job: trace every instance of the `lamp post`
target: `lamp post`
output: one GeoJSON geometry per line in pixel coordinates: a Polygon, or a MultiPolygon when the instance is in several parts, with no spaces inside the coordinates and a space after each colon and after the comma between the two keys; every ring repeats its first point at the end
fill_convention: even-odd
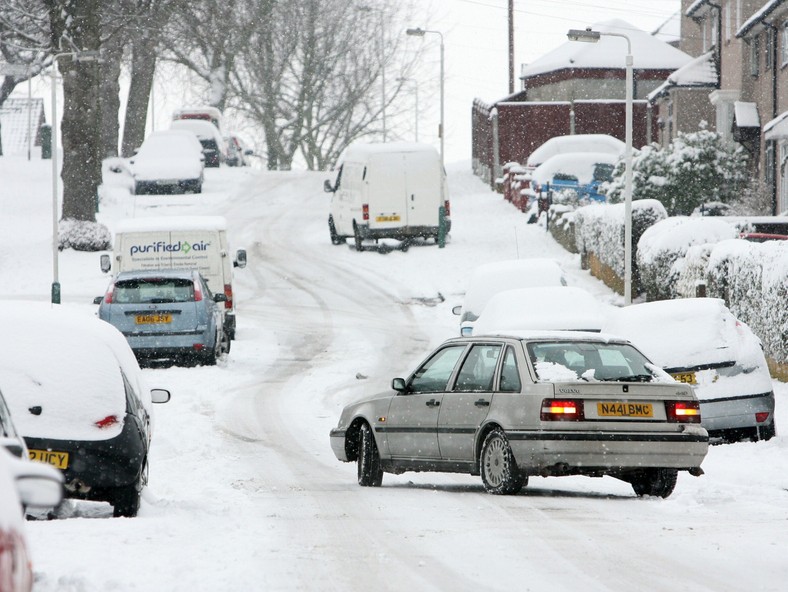
{"type": "Polygon", "coordinates": [[[633,81],[633,59],[630,40],[627,35],[619,33],[595,31],[590,28],[583,30],[569,30],[567,34],[568,39],[572,41],[588,42],[597,43],[601,36],[621,37],[627,41],[627,53],[625,58],[626,72],[625,152],[625,262],[624,295],[625,305],[630,305],[632,301],[632,143],[633,81]]]}
{"type": "Polygon", "coordinates": [[[444,165],[444,146],[445,142],[444,109],[444,103],[445,99],[444,90],[444,40],[441,32],[434,30],[424,30],[420,28],[410,28],[405,31],[407,35],[422,37],[426,34],[437,34],[440,38],[440,126],[439,131],[441,164],[444,165]]]}
{"type": "Polygon", "coordinates": [[[416,80],[409,78],[398,78],[397,81],[400,82],[412,82],[414,90],[415,98],[415,126],[414,130],[415,134],[415,142],[419,142],[419,101],[418,84],[416,80]]]}
{"type": "Polygon", "coordinates": [[[58,221],[57,150],[56,83],[57,77],[57,59],[69,56],[75,61],[81,62],[100,61],[100,51],[94,50],[75,51],[65,52],[54,54],[52,60],[51,83],[51,112],[52,124],[51,129],[52,171],[52,193],[53,271],[53,282],[51,288],[51,304],[61,304],[61,293],[59,280],[58,241],[58,221]]]}

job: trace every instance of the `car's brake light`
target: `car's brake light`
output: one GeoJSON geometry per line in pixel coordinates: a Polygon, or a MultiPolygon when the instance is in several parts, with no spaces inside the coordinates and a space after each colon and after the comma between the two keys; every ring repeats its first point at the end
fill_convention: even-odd
{"type": "Polygon", "coordinates": [[[224,304],[225,309],[233,309],[233,292],[231,284],[224,284],[224,293],[226,297],[226,300],[224,304]]]}
{"type": "Polygon", "coordinates": [[[541,412],[541,421],[575,421],[584,419],[582,400],[564,400],[544,399],[542,403],[541,412]]]}
{"type": "Polygon", "coordinates": [[[445,217],[450,217],[450,201],[445,199],[444,204],[445,217]]]}
{"type": "Polygon", "coordinates": [[[363,204],[362,207],[362,218],[365,222],[369,220],[369,205],[367,204],[363,204]]]}
{"type": "Polygon", "coordinates": [[[95,422],[95,426],[101,429],[105,429],[118,424],[119,422],[117,416],[111,415],[100,420],[95,422]]]}
{"type": "Polygon", "coordinates": [[[115,282],[111,283],[106,292],[103,301],[106,304],[111,304],[113,301],[113,295],[115,284],[113,283],[115,282]]]}
{"type": "Polygon", "coordinates": [[[770,414],[769,412],[756,412],[755,416],[756,420],[757,423],[761,423],[765,422],[768,418],[770,414]]]}
{"type": "Polygon", "coordinates": [[[193,283],[194,289],[194,302],[198,302],[203,300],[203,295],[199,282],[195,279],[193,283]]]}
{"type": "Polygon", "coordinates": [[[668,421],[676,423],[700,423],[701,419],[700,404],[696,401],[669,401],[665,403],[668,421]]]}

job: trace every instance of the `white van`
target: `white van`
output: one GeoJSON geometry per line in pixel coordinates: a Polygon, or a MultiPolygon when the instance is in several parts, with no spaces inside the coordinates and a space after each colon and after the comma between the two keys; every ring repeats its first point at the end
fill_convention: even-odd
{"type": "Polygon", "coordinates": [[[451,225],[446,176],[437,150],[433,146],[417,143],[394,142],[390,143],[355,143],[348,146],[339,160],[337,176],[333,184],[327,179],[324,184],[324,190],[333,194],[328,222],[332,244],[344,244],[346,238],[353,237],[357,249],[361,250],[363,239],[395,238],[400,240],[417,237],[433,238],[438,242],[440,231],[440,207],[444,208],[443,232],[448,233],[451,225]]]}
{"type": "Polygon", "coordinates": [[[246,250],[239,249],[231,263],[227,234],[226,218],[219,216],[167,216],[163,217],[135,218],[120,221],[116,228],[112,258],[107,254],[101,255],[101,269],[105,274],[112,269],[115,274],[125,271],[167,269],[197,269],[207,281],[210,289],[215,293],[223,293],[226,297],[224,312],[224,328],[230,339],[234,339],[236,324],[232,281],[233,267],[243,268],[246,264],[246,250]]]}

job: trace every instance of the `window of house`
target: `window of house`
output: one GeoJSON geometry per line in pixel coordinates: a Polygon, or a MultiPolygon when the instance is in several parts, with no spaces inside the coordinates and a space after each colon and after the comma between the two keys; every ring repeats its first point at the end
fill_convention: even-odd
{"type": "Polygon", "coordinates": [[[780,201],[778,214],[788,211],[788,143],[780,143],[780,201]]]}
{"type": "Polygon", "coordinates": [[[702,51],[705,53],[708,49],[709,46],[708,41],[708,21],[704,19],[702,23],[701,38],[702,36],[702,51]]]}
{"type": "Polygon", "coordinates": [[[760,37],[753,37],[750,41],[750,72],[751,76],[756,77],[759,75],[759,65],[760,43],[760,37]]]}
{"type": "Polygon", "coordinates": [[[736,15],[735,26],[737,32],[742,24],[742,0],[736,0],[736,15]]]}
{"type": "Polygon", "coordinates": [[[724,21],[724,26],[725,40],[730,42],[731,34],[731,27],[732,7],[731,0],[726,0],[724,7],[724,13],[723,17],[724,21]]]}
{"type": "Polygon", "coordinates": [[[764,179],[767,184],[771,186],[774,182],[775,148],[775,143],[772,141],[767,141],[765,148],[765,164],[764,179]]]}
{"type": "Polygon", "coordinates": [[[766,71],[771,70],[773,66],[774,46],[775,40],[771,29],[767,29],[764,33],[765,58],[764,62],[764,66],[766,71]]]}
{"type": "Polygon", "coordinates": [[[782,31],[782,53],[781,51],[782,59],[782,64],[785,65],[788,61],[788,20],[783,24],[782,31]]]}

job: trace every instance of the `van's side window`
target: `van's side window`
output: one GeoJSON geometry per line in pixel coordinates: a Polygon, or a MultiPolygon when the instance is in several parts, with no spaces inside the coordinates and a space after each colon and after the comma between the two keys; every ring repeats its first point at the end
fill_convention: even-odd
{"type": "Polygon", "coordinates": [[[363,170],[362,176],[362,180],[365,180],[367,169],[366,165],[363,170]]]}

